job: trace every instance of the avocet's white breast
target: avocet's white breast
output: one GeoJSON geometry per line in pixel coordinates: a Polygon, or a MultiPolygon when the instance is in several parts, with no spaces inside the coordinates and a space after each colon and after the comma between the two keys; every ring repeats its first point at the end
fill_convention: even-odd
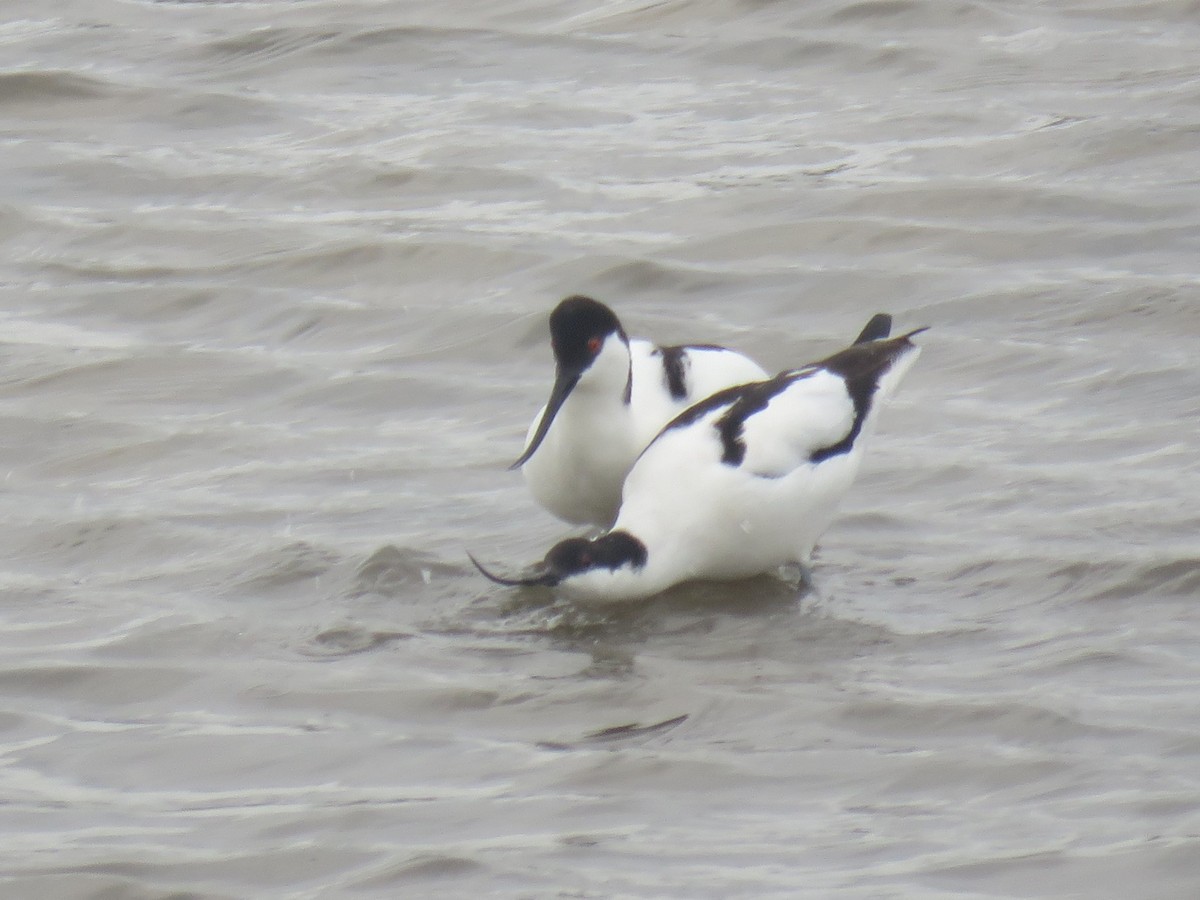
{"type": "MultiPolygon", "coordinates": [[[[592,365],[582,374],[557,411],[539,447],[522,468],[527,483],[537,502],[557,517],[573,524],[611,524],[619,508],[621,484],[641,449],[636,440],[631,406],[624,401],[630,374],[630,356],[627,344],[615,335],[605,340],[592,365]]],[[[527,442],[532,441],[547,408],[543,407],[528,431],[527,442]]]]}

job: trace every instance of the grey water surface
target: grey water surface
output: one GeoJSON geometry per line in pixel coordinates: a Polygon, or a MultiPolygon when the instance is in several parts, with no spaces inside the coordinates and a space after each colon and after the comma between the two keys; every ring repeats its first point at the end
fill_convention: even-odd
{"type": "Polygon", "coordinates": [[[51,898],[1179,898],[1200,897],[1200,7],[1196,2],[593,0],[154,2],[147,0],[9,0],[0,26],[0,896],[51,898]],[[924,354],[880,424],[858,483],[819,548],[812,594],[773,579],[685,588],[650,602],[596,609],[494,587],[473,571],[465,551],[515,569],[565,534],[507,469],[551,380],[544,316],[560,297],[580,291],[610,303],[638,336],[727,343],[779,370],[837,350],[876,310],[892,311],[899,329],[929,324],[924,354]]]}

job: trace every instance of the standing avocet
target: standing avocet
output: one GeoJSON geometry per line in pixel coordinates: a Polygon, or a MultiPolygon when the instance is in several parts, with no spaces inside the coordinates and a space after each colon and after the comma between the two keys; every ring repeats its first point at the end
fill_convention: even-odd
{"type": "Polygon", "coordinates": [[[552,514],[572,524],[611,525],[619,509],[622,485],[635,460],[667,422],[694,403],[721,389],[765,378],[766,372],[750,359],[729,349],[711,345],[658,346],[646,340],[628,338],[617,317],[606,305],[587,297],[573,296],[562,300],[550,315],[551,342],[557,368],[549,400],[535,418],[527,435],[527,447],[511,468],[521,468],[535,499],[552,514]]]}
{"type": "Polygon", "coordinates": [[[783,372],[773,378],[719,391],[673,419],[642,454],[626,480],[621,508],[612,529],[595,539],[573,538],[556,544],[529,576],[502,579],[482,569],[484,575],[501,584],[558,586],[566,595],[603,601],[642,598],[689,580],[729,580],[759,575],[793,563],[804,565],[854,479],[881,404],[891,396],[921,351],[910,339],[925,328],[891,339],[871,339],[869,325],[864,340],[817,363],[783,372]]]}

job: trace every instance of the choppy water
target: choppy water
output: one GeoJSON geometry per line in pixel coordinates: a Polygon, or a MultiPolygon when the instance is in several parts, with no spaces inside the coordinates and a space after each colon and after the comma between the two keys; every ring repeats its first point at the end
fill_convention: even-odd
{"type": "Polygon", "coordinates": [[[0,542],[0,894],[9,898],[437,896],[441,897],[1188,898],[1200,896],[1200,375],[1200,5],[1190,2],[546,2],[13,2],[0,22],[0,542]],[[819,553],[819,595],[800,599],[774,581],[683,590],[648,604],[597,612],[496,592],[466,563],[465,548],[514,564],[535,558],[562,532],[506,470],[550,381],[543,316],[559,297],[577,291],[611,302],[633,332],[666,341],[724,341],[779,369],[825,354],[882,308],[902,326],[931,325],[922,359],[881,424],[861,479],[819,553]]]}

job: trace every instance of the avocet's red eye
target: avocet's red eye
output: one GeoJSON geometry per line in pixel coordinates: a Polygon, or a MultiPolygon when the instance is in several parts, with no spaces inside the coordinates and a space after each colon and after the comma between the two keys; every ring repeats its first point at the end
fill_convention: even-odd
{"type": "Polygon", "coordinates": [[[593,354],[598,353],[601,347],[603,342],[600,337],[593,337],[588,339],[587,344],[588,350],[593,354]]]}

